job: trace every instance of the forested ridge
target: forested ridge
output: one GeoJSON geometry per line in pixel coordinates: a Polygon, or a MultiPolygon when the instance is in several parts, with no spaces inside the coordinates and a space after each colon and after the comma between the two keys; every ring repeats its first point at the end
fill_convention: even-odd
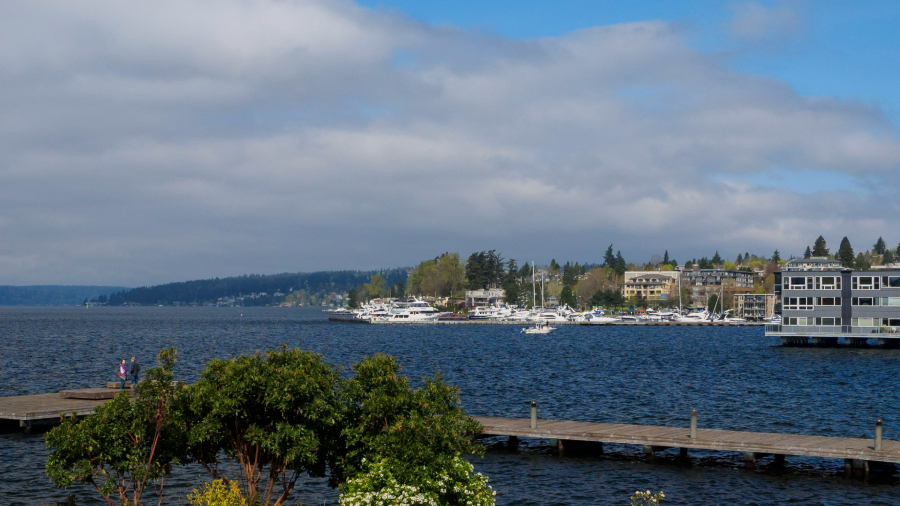
{"type": "Polygon", "coordinates": [[[252,274],[230,277],[188,281],[141,287],[117,292],[111,295],[108,300],[109,305],[137,304],[141,305],[207,303],[216,302],[219,298],[244,297],[254,294],[265,293],[270,297],[276,292],[289,293],[302,290],[311,294],[342,293],[369,280],[373,274],[379,274],[390,282],[396,282],[406,277],[406,269],[399,268],[377,271],[325,271],[306,273],[286,273],[267,275],[252,274]]]}

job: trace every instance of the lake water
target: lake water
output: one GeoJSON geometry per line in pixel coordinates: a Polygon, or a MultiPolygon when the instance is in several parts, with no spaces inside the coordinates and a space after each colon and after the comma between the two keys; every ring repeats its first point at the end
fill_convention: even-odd
{"type": "MultiPolygon", "coordinates": [[[[0,395],[21,395],[97,386],[110,379],[117,360],[136,355],[146,368],[161,347],[176,346],[179,351],[178,377],[191,382],[209,359],[277,348],[283,344],[319,352],[331,363],[345,366],[376,352],[396,355],[411,378],[442,372],[447,382],[461,387],[463,403],[469,414],[528,417],[528,400],[538,400],[540,417],[588,421],[686,426],[691,407],[699,410],[701,427],[851,437],[872,437],[875,418],[884,418],[887,439],[900,438],[900,354],[899,350],[782,348],[759,327],[599,327],[561,326],[552,336],[525,336],[517,326],[375,326],[334,323],[315,308],[0,308],[0,395]]],[[[492,444],[485,458],[472,460],[477,470],[489,476],[499,505],[623,505],[635,489],[663,490],[671,505],[742,504],[900,504],[900,485],[894,476],[868,484],[843,478],[843,461],[790,457],[781,471],[765,463],[756,471],[745,471],[740,453],[693,452],[690,465],[671,456],[645,463],[638,447],[609,445],[603,455],[557,456],[549,452],[544,441],[534,441],[511,454],[492,444]]],[[[42,472],[47,456],[42,434],[0,433],[0,504],[35,506],[76,496],[78,504],[100,504],[99,496],[84,485],[57,491],[42,472]]],[[[183,496],[206,476],[188,468],[167,481],[167,504],[183,504],[183,496]]],[[[313,479],[294,496],[304,504],[337,504],[337,494],[313,479]]]]}

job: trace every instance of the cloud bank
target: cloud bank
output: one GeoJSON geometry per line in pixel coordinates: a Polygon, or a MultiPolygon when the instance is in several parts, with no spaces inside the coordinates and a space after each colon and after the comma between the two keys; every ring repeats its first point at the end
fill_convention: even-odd
{"type": "Polygon", "coordinates": [[[216,0],[132,4],[92,2],[0,3],[0,284],[97,283],[136,285],[231,274],[407,265],[443,252],[496,248],[520,259],[598,260],[611,241],[630,259],[643,261],[666,248],[679,261],[713,251],[801,252],[820,232],[836,244],[844,234],[866,246],[878,236],[900,237],[895,220],[895,178],[900,161],[898,130],[878,109],[864,103],[803,96],[779,81],[730,71],[721,57],[694,50],[679,24],[644,22],[589,28],[552,38],[520,40],[419,23],[400,14],[363,8],[347,1],[216,0]],[[794,172],[840,175],[875,184],[865,193],[835,186],[812,194],[789,187],[746,182],[749,175],[794,172]]]}

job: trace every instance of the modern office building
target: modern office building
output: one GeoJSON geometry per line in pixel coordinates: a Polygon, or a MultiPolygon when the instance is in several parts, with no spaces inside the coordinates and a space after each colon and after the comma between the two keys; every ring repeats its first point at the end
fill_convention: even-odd
{"type": "Polygon", "coordinates": [[[841,336],[850,344],[862,345],[870,338],[880,339],[883,344],[900,343],[900,303],[900,270],[856,271],[840,267],[839,262],[822,259],[801,259],[788,262],[782,272],[776,274],[776,296],[781,299],[782,324],[767,325],[766,334],[781,337],[784,344],[834,344],[841,336]]]}
{"type": "Polygon", "coordinates": [[[735,293],[734,300],[735,316],[741,317],[749,321],[761,321],[775,317],[776,297],[774,293],[767,294],[735,293]]]}

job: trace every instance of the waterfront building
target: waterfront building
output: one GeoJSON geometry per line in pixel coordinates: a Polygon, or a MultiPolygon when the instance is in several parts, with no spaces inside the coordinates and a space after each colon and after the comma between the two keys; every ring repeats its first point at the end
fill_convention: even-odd
{"type": "Polygon", "coordinates": [[[826,271],[841,270],[842,264],[840,260],[821,257],[812,257],[810,258],[797,258],[789,260],[782,267],[782,272],[793,271],[826,271]]]}
{"type": "Polygon", "coordinates": [[[900,269],[857,271],[840,267],[840,262],[823,259],[800,259],[804,262],[788,262],[784,271],[776,274],[776,294],[781,300],[782,324],[767,326],[767,335],[780,336],[785,343],[810,342],[821,344],[834,343],[840,336],[849,339],[851,343],[862,344],[869,338],[876,338],[886,342],[900,336],[900,269]]]}
{"type": "Polygon", "coordinates": [[[692,301],[696,305],[703,305],[712,293],[718,295],[723,292],[738,293],[747,293],[754,290],[756,275],[752,272],[735,270],[713,269],[693,269],[683,271],[682,286],[690,288],[692,301]]]}
{"type": "Polygon", "coordinates": [[[465,293],[465,300],[466,306],[470,308],[481,307],[485,307],[502,304],[505,299],[505,293],[503,289],[497,288],[488,288],[490,289],[468,290],[465,293]]]}
{"type": "Polygon", "coordinates": [[[622,293],[625,298],[637,298],[649,300],[665,300],[669,298],[669,294],[675,294],[677,297],[677,286],[679,273],[674,271],[626,271],[624,275],[624,282],[622,288],[622,293]]]}
{"type": "Polygon", "coordinates": [[[743,318],[749,321],[761,321],[765,319],[769,319],[775,316],[776,296],[774,293],[767,294],[739,293],[734,293],[734,300],[735,316],[743,318]]]}

